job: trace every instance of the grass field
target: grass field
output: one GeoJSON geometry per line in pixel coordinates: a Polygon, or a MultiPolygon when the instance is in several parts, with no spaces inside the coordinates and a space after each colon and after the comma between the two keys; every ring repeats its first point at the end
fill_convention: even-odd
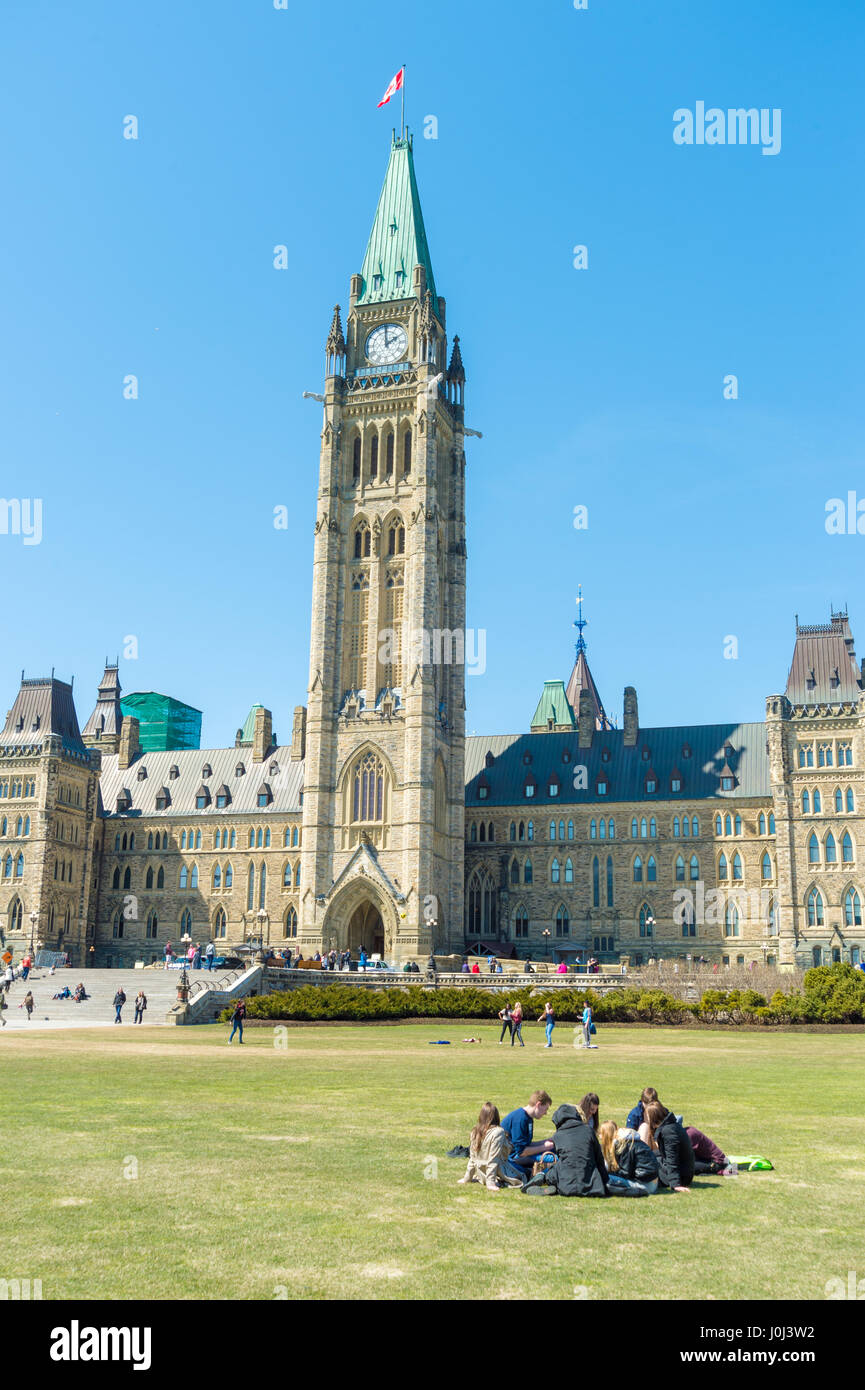
{"type": "MultiPolygon", "coordinates": [[[[865,1267],[861,1190],[865,1172],[865,1109],[861,1100],[865,1034],[692,1033],[670,1029],[603,1028],[598,1052],[575,1051],[569,1027],[559,1026],[553,1050],[542,1051],[540,1029],[528,1027],[525,1051],[496,1046],[498,1028],[448,1025],[294,1027],[276,1047],[272,1027],[247,1028],[244,1048],[226,1046],[227,1028],[105,1030],[3,1036],[4,1123],[0,1175],[6,1215],[0,1278],[42,1278],[44,1298],[264,1299],[369,1298],[557,1299],[822,1298],[827,1280],[865,1267]],[[646,1083],[657,1086],[662,1099],[732,1152],[762,1151],[777,1165],[773,1173],[698,1179],[690,1196],[666,1194],[640,1200],[579,1201],[457,1186],[464,1162],[443,1156],[455,1142],[465,1142],[482,1100],[492,1099],[504,1113],[543,1085],[558,1104],[597,1090],[603,1116],[622,1120],[646,1083]],[[470,1031],[484,1038],[481,1047],[459,1043],[470,1031]],[[449,1048],[428,1045],[438,1036],[453,1040],[449,1048]]],[[[536,1139],[552,1133],[549,1117],[535,1126],[536,1139]]]]}

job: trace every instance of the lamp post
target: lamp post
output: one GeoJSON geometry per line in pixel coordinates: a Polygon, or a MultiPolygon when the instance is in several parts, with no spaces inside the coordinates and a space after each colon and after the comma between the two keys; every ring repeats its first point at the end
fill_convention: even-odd
{"type": "Polygon", "coordinates": [[[264,928],[266,922],[267,924],[267,954],[269,954],[269,917],[266,911],[261,907],[256,914],[259,930],[258,940],[259,954],[264,954],[264,928]]]}
{"type": "Polygon", "coordinates": [[[35,929],[38,918],[38,913],[34,910],[29,914],[29,918],[31,925],[30,948],[30,953],[31,961],[33,960],[34,950],[34,941],[35,929]]]}
{"type": "Polygon", "coordinates": [[[189,933],[185,932],[180,939],[180,944],[183,949],[181,974],[177,988],[178,1001],[186,1003],[188,1000],[189,988],[189,978],[187,969],[188,963],[188,959],[187,952],[191,943],[191,937],[189,933]]]}
{"type": "Polygon", "coordinates": [[[550,956],[550,943],[551,933],[549,929],[544,929],[541,934],[544,941],[544,947],[545,955],[550,956]]]}

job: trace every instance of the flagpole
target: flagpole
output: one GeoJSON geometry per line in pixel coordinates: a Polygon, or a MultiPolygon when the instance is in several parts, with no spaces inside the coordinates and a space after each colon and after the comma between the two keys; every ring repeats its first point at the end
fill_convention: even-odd
{"type": "Polygon", "coordinates": [[[404,119],[405,99],[405,64],[403,64],[403,80],[401,86],[401,125],[402,129],[400,138],[405,139],[405,123],[404,119]]]}

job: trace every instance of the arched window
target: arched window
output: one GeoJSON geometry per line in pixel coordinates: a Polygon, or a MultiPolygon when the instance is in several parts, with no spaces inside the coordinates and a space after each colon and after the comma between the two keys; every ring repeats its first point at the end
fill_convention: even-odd
{"type": "Polygon", "coordinates": [[[156,939],[158,932],[158,917],[155,911],[151,911],[148,915],[146,927],[146,938],[151,939],[156,939]]]}
{"type": "Polygon", "coordinates": [[[700,872],[698,859],[696,855],[692,855],[689,863],[690,881],[695,881],[699,880],[700,872]]]}
{"type": "Polygon", "coordinates": [[[165,878],[163,866],[159,866],[157,873],[156,886],[157,890],[161,890],[164,889],[165,878]]]}
{"type": "Polygon", "coordinates": [[[570,819],[567,824],[567,838],[570,842],[574,839],[574,822],[570,819]]]}
{"type": "Polygon", "coordinates": [[[732,877],[734,881],[742,881],[742,862],[740,854],[736,852],[733,857],[732,864],[732,877]]]}
{"type": "Polygon", "coordinates": [[[614,904],[613,860],[611,856],[607,856],[606,865],[606,882],[607,906],[611,908],[614,904]]]}
{"type": "Polygon", "coordinates": [[[854,812],[854,793],[852,788],[848,787],[846,791],[846,812],[854,812]]]}
{"type": "MultiPolygon", "coordinates": [[[[186,829],[181,832],[180,847],[183,851],[186,847],[186,842],[187,838],[186,829]]],[[[120,848],[117,845],[116,848],[120,848]]]]}
{"type": "Polygon", "coordinates": [[[646,867],[646,878],[648,882],[657,882],[657,866],[654,856],[649,856],[646,867]]]}
{"type": "MultiPolygon", "coordinates": [[[[24,858],[23,853],[19,853],[15,863],[15,875],[16,879],[23,878],[25,861],[24,858]]],[[[127,877],[129,872],[127,869],[127,877]]]]}
{"type": "Polygon", "coordinates": [[[370,456],[370,480],[376,479],[378,475],[378,465],[379,443],[378,433],[372,436],[370,456]]]}
{"type": "Polygon", "coordinates": [[[638,854],[633,861],[633,882],[642,882],[643,874],[643,869],[641,857],[638,854]]]}
{"type": "Polygon", "coordinates": [[[740,933],[739,914],[737,906],[734,902],[728,902],[725,911],[725,935],[731,937],[739,937],[740,933]]]}
{"type": "Polygon", "coordinates": [[[852,839],[849,832],[845,831],[842,840],[842,862],[848,863],[853,862],[854,855],[852,839]]]}
{"type": "Polygon", "coordinates": [[[646,818],[641,818],[640,825],[640,838],[647,838],[648,831],[647,826],[647,822],[646,818]]]}
{"type": "Polygon", "coordinates": [[[403,471],[406,476],[411,472],[412,452],[412,431],[409,429],[405,432],[403,444],[403,471]]]}
{"type": "Polygon", "coordinates": [[[388,555],[393,556],[405,553],[405,526],[398,520],[390,525],[388,533],[388,555]]]}
{"type": "Polygon", "coordinates": [[[559,820],[558,825],[558,837],[561,842],[565,839],[565,829],[563,820],[559,820]]]}
{"type": "Polygon", "coordinates": [[[684,858],[680,855],[678,855],[675,861],[675,882],[685,882],[685,863],[684,858]]]}
{"type": "Polygon", "coordinates": [[[482,843],[486,841],[486,823],[481,822],[480,826],[479,839],[482,843]]]}
{"type": "Polygon", "coordinates": [[[765,814],[761,811],[758,817],[758,833],[761,835],[765,835],[766,831],[766,821],[765,814]]]}
{"type": "Polygon", "coordinates": [[[715,824],[715,832],[716,836],[721,836],[723,832],[722,823],[722,819],[720,815],[716,815],[715,824]]]}
{"type": "Polygon", "coordinates": [[[728,875],[728,865],[726,855],[722,852],[719,857],[718,862],[718,877],[719,881],[726,880],[728,875]]]}
{"type": "Polygon", "coordinates": [[[825,841],[825,862],[828,864],[833,864],[837,862],[837,849],[835,840],[833,834],[829,832],[825,841]]]}
{"type": "Polygon", "coordinates": [[[23,930],[23,906],[21,900],[16,896],[13,900],[9,914],[9,929],[13,932],[19,932],[23,930]]]}
{"type": "Polygon", "coordinates": [[[770,835],[774,835],[776,833],[774,812],[770,812],[769,817],[769,823],[768,830],[770,835]]]}
{"type": "Polygon", "coordinates": [[[125,870],[123,877],[123,888],[128,890],[131,886],[131,870],[129,866],[125,870]]]}
{"type": "Polygon", "coordinates": [[[644,903],[641,907],[639,913],[639,935],[642,937],[653,937],[654,919],[653,914],[649,903],[644,903]]]}
{"type": "Polygon", "coordinates": [[[299,887],[301,880],[301,862],[298,860],[295,865],[295,873],[294,877],[295,887],[299,887]]]}
{"type": "MultiPolygon", "coordinates": [[[[533,821],[529,821],[527,824],[527,839],[529,842],[533,842],[534,836],[534,832],[533,821]]],[[[489,838],[491,841],[493,837],[492,832],[492,826],[490,826],[490,831],[489,838]]]]}
{"type": "Polygon", "coordinates": [[[813,795],[813,810],[816,815],[822,812],[821,794],[819,789],[815,789],[813,795]]]}
{"type": "Polygon", "coordinates": [[[190,872],[190,888],[195,890],[198,886],[198,869],[196,864],[193,864],[190,872]]]}
{"type": "Polygon", "coordinates": [[[255,847],[255,830],[251,827],[249,831],[248,842],[248,847],[255,847]]]}
{"type": "Polygon", "coordinates": [[[557,910],[555,924],[555,933],[557,938],[568,937],[570,933],[569,915],[567,910],[562,904],[557,910]]]}
{"type": "Polygon", "coordinates": [[[550,841],[555,841],[556,837],[556,824],[555,820],[551,820],[549,827],[549,837],[550,841]]]}
{"type": "Polygon", "coordinates": [[[729,837],[732,833],[732,818],[728,813],[724,818],[724,834],[729,837]]]}
{"type": "MultiPolygon", "coordinates": [[[[120,886],[120,869],[119,866],[114,869],[112,880],[112,889],[119,890],[120,886]]],[[[56,876],[56,864],[55,867],[55,878],[56,876]]]]}
{"type": "Polygon", "coordinates": [[[371,551],[371,534],[369,526],[365,520],[360,520],[357,524],[354,533],[354,559],[360,559],[369,558],[371,551]]]}
{"type": "Polygon", "coordinates": [[[181,936],[186,935],[191,935],[193,923],[190,908],[184,908],[180,920],[180,930],[181,936]]]}
{"type": "Polygon", "coordinates": [[[266,895],[267,869],[265,863],[262,862],[259,873],[259,909],[264,909],[266,905],[266,895]]]}
{"type": "Polygon", "coordinates": [[[524,878],[523,880],[525,884],[532,884],[533,880],[533,869],[531,859],[526,859],[524,866],[524,878]]]}
{"type": "Polygon", "coordinates": [[[606,839],[606,821],[602,818],[599,823],[599,838],[602,840],[606,839]]]}
{"type": "Polygon", "coordinates": [[[294,906],[289,906],[284,919],[284,929],[283,934],[285,938],[296,938],[297,934],[297,914],[294,906]]]}
{"type": "Polygon", "coordinates": [[[840,788],[836,788],[834,792],[834,809],[836,814],[843,813],[843,796],[840,788]]]}
{"type": "Polygon", "coordinates": [[[224,886],[227,889],[231,888],[233,883],[233,870],[230,863],[225,866],[224,886]]]}
{"type": "Polygon", "coordinates": [[[820,857],[819,842],[816,835],[813,831],[809,838],[808,845],[809,863],[814,864],[820,863],[820,857]]]}
{"type": "Polygon", "coordinates": [[[512,842],[516,842],[516,826],[515,822],[511,822],[509,828],[509,838],[512,842]]]}
{"type": "Polygon", "coordinates": [[[565,861],[564,870],[564,879],[565,883],[573,884],[574,878],[572,861],[569,856],[565,861]]]}
{"type": "Polygon", "coordinates": [[[772,862],[768,852],[764,852],[761,861],[761,875],[763,880],[771,880],[773,876],[772,869],[772,862]]]}
{"type": "Polygon", "coordinates": [[[470,842],[473,843],[477,842],[477,824],[472,821],[470,828],[470,842]]]}
{"type": "Polygon", "coordinates": [[[153,882],[154,878],[152,866],[148,866],[145,879],[145,889],[153,889],[153,882]]]}
{"type": "Polygon", "coordinates": [[[380,756],[370,749],[360,757],[354,767],[352,782],[352,818],[355,823],[381,823],[386,816],[385,795],[386,780],[384,764],[380,756]]]}
{"type": "MultiPolygon", "coordinates": [[[[689,816],[683,816],[683,838],[689,838],[689,816]]],[[[693,817],[693,833],[695,837],[699,834],[699,824],[697,816],[693,817]]]]}
{"type": "Polygon", "coordinates": [[[594,856],[592,866],[592,880],[593,906],[596,908],[600,906],[600,869],[598,857],[594,856]]]}
{"type": "Polygon", "coordinates": [[[735,836],[741,836],[742,832],[742,823],[741,814],[736,814],[734,824],[735,836]]]}
{"type": "Polygon", "coordinates": [[[487,871],[480,869],[474,871],[469,880],[467,899],[468,907],[467,933],[475,936],[482,935],[487,936],[495,932],[497,920],[497,903],[495,887],[492,877],[487,871]]]}
{"type": "Polygon", "coordinates": [[[518,885],[520,880],[519,864],[515,857],[511,864],[510,871],[510,881],[512,885],[518,885]]]}
{"type": "Polygon", "coordinates": [[[229,848],[236,848],[236,830],[232,827],[230,834],[230,839],[229,848]]]}
{"type": "Polygon", "coordinates": [[[254,867],[251,863],[248,870],[247,905],[247,910],[252,911],[254,907],[254,880],[255,876],[254,867]]]}
{"type": "Polygon", "coordinates": [[[674,838],[680,838],[680,821],[678,816],[675,816],[673,822],[673,834],[674,838]]]}
{"type": "Polygon", "coordinates": [[[809,926],[822,926],[824,923],[823,912],[823,903],[822,896],[816,888],[812,888],[808,895],[807,901],[809,926]]]}
{"type": "Polygon", "coordinates": [[[213,889],[217,891],[221,889],[222,883],[222,872],[220,864],[217,862],[213,870],[213,889]]]}
{"type": "Polygon", "coordinates": [[[225,939],[227,932],[227,921],[224,908],[220,906],[217,911],[214,917],[213,930],[213,935],[215,939],[225,939]]]}
{"type": "Polygon", "coordinates": [[[615,823],[614,818],[611,817],[609,821],[609,839],[611,840],[615,839],[615,823]]]}
{"type": "Polygon", "coordinates": [[[590,823],[590,839],[593,840],[597,838],[597,824],[595,819],[592,819],[590,823]]]}
{"type": "Polygon", "coordinates": [[[560,867],[558,859],[554,857],[551,864],[551,883],[559,883],[560,879],[560,867]]]}
{"type": "Polygon", "coordinates": [[[263,843],[263,831],[261,827],[258,827],[256,835],[256,847],[262,847],[263,843]]]}
{"type": "Polygon", "coordinates": [[[851,888],[847,890],[844,901],[845,909],[845,924],[848,926],[862,926],[861,904],[858,892],[855,889],[851,888]]]}
{"type": "Polygon", "coordinates": [[[521,821],[518,827],[518,841],[523,842],[525,839],[525,823],[521,821]]]}
{"type": "Polygon", "coordinates": [[[806,815],[810,813],[810,795],[808,789],[803,789],[801,796],[802,809],[802,813],[806,815]]]}
{"type": "Polygon", "coordinates": [[[352,458],[352,480],[355,484],[359,482],[361,471],[361,440],[359,435],[356,435],[353,441],[352,458]]]}
{"type": "Polygon", "coordinates": [[[283,871],[283,887],[288,888],[292,888],[292,867],[290,863],[285,863],[283,871]]]}
{"type": "Polygon", "coordinates": [[[653,816],[650,820],[649,828],[649,832],[650,838],[655,838],[657,834],[656,820],[653,816]]]}
{"type": "Polygon", "coordinates": [[[516,938],[527,938],[529,933],[529,921],[527,911],[522,904],[517,910],[514,920],[514,934],[516,938]]]}

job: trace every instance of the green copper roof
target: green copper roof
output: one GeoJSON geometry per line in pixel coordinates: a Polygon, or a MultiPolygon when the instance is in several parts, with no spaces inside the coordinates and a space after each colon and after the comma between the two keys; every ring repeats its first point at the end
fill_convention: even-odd
{"type": "Polygon", "coordinates": [[[531,723],[530,727],[546,729],[550,720],[556,725],[576,725],[574,712],[567,698],[563,682],[559,680],[545,681],[542,694],[531,723]]]}
{"type": "Polygon", "coordinates": [[[417,264],[425,266],[427,287],[432,293],[435,307],[436,291],[415,175],[411,140],[393,137],[390,158],[362,268],[363,287],[357,303],[367,304],[413,298],[413,273],[417,264]]]}
{"type": "Polygon", "coordinates": [[[254,704],[251,708],[241,731],[240,743],[245,744],[252,744],[254,739],[255,717],[257,711],[264,707],[260,704],[254,704]]]}

